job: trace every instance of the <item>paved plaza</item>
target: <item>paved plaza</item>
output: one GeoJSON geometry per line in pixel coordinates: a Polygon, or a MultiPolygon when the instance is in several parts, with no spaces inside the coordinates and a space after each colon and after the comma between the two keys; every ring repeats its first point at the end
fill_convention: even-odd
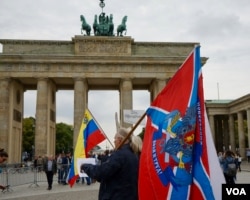
{"type": "MultiPolygon", "coordinates": [[[[31,200],[35,199],[36,200],[77,200],[81,199],[82,200],[98,200],[98,195],[99,183],[95,183],[88,186],[87,184],[76,183],[71,189],[69,185],[59,185],[55,180],[51,191],[46,190],[47,186],[46,182],[42,182],[37,185],[39,186],[31,185],[25,185],[13,187],[10,191],[3,193],[0,192],[0,199],[2,200],[6,199],[25,200],[31,200]]],[[[237,179],[236,183],[240,184],[241,183],[246,183],[250,184],[250,163],[244,162],[242,164],[242,171],[237,173],[237,179]]]]}

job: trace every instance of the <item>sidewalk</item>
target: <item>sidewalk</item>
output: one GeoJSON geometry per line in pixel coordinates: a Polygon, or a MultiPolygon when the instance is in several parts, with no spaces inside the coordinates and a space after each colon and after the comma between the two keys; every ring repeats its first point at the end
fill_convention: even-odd
{"type": "MultiPolygon", "coordinates": [[[[88,186],[88,185],[84,184],[76,183],[71,189],[69,185],[59,185],[55,180],[51,191],[46,190],[47,186],[47,182],[41,182],[37,184],[40,186],[29,185],[25,185],[13,187],[9,192],[4,193],[0,192],[0,199],[5,200],[5,199],[26,200],[45,200],[43,199],[50,200],[80,200],[78,199],[87,200],[98,200],[99,183],[97,182],[88,186]]],[[[250,165],[247,161],[243,161],[241,165],[242,172],[238,174],[238,183],[250,183],[250,165]]]]}
{"type": "Polygon", "coordinates": [[[249,163],[246,161],[242,161],[241,166],[242,171],[246,171],[250,172],[250,163],[249,163]]]}
{"type": "Polygon", "coordinates": [[[69,185],[60,185],[56,182],[53,183],[52,190],[47,190],[47,184],[46,182],[42,182],[38,184],[40,186],[28,185],[17,186],[15,187],[10,189],[10,191],[4,193],[0,192],[0,199],[2,200],[6,199],[25,200],[45,200],[43,199],[50,200],[77,200],[81,199],[86,200],[98,200],[99,183],[95,183],[90,185],[82,184],[75,184],[71,189],[69,185]]]}

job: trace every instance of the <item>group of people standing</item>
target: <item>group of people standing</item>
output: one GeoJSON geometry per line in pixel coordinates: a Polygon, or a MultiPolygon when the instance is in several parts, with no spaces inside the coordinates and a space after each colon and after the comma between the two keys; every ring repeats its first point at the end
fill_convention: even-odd
{"type": "Polygon", "coordinates": [[[66,179],[67,179],[68,174],[70,166],[71,160],[71,153],[69,152],[66,154],[62,153],[55,157],[53,155],[47,156],[43,156],[45,157],[40,156],[36,157],[34,161],[34,166],[38,172],[44,171],[46,175],[48,184],[48,188],[46,189],[51,190],[52,188],[53,180],[53,176],[56,174],[58,174],[58,183],[63,185],[67,185],[66,179]]]}
{"type": "Polygon", "coordinates": [[[67,152],[69,153],[64,154],[66,153],[60,153],[57,158],[57,159],[56,163],[57,161],[58,177],[58,183],[63,185],[67,185],[67,182],[66,182],[70,167],[72,158],[71,157],[71,152],[67,152]]]}
{"type": "Polygon", "coordinates": [[[225,178],[226,184],[235,184],[236,176],[238,171],[241,172],[241,166],[242,158],[240,154],[238,153],[236,153],[236,154],[229,150],[225,152],[224,153],[220,152],[218,154],[219,161],[225,178]]]}

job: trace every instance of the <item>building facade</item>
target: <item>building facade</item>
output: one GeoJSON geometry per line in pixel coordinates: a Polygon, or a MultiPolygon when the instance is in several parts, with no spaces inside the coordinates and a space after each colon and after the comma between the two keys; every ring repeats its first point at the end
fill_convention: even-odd
{"type": "Polygon", "coordinates": [[[250,147],[250,94],[248,94],[235,100],[206,100],[206,108],[212,134],[217,151],[231,150],[234,152],[238,152],[244,159],[250,147]]]}

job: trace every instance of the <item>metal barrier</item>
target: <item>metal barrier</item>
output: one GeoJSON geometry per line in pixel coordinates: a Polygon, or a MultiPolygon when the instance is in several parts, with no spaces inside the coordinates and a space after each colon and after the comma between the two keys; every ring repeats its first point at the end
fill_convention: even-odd
{"type": "MultiPolygon", "coordinates": [[[[15,167],[21,165],[7,165],[5,166],[1,165],[0,178],[0,185],[7,186],[9,186],[5,189],[8,191],[12,191],[12,187],[28,184],[30,184],[29,187],[37,187],[39,186],[39,182],[47,182],[46,174],[45,173],[42,166],[34,168],[35,167],[31,166],[15,167]]],[[[56,181],[61,184],[65,184],[66,182],[66,178],[68,174],[69,166],[67,165],[60,165],[60,168],[57,173],[54,177],[54,181],[56,181]]]]}

